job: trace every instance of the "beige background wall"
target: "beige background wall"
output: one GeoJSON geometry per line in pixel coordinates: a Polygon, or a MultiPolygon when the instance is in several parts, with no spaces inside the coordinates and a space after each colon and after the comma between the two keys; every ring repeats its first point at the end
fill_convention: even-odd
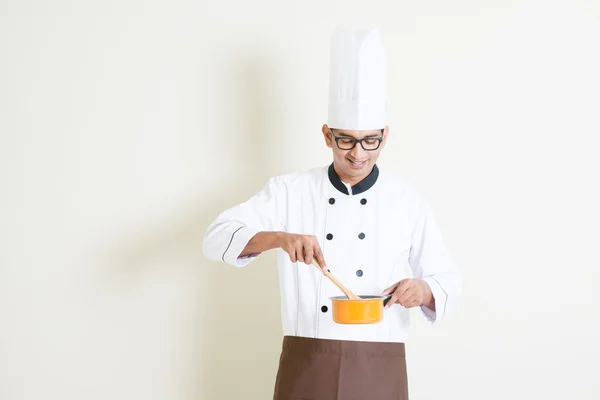
{"type": "Polygon", "coordinates": [[[408,353],[411,399],[598,399],[597,361],[600,356],[597,284],[600,279],[599,235],[598,148],[600,94],[600,6],[595,1],[275,1],[197,1],[29,2],[2,0],[0,4],[0,399],[261,400],[271,397],[280,347],[279,298],[274,254],[268,253],[243,270],[205,261],[201,253],[202,233],[219,211],[243,201],[262,187],[271,176],[330,163],[330,154],[321,141],[320,126],[326,121],[329,36],[334,25],[379,27],[388,49],[391,138],[379,164],[415,185],[432,204],[442,231],[465,280],[464,302],[443,325],[432,327],[416,317],[408,353]]]}

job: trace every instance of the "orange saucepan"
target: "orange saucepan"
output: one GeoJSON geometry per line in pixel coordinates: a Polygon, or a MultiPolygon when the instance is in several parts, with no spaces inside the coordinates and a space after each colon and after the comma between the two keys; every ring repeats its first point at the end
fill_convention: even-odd
{"type": "Polygon", "coordinates": [[[380,322],[383,318],[384,307],[391,296],[371,295],[359,295],[360,299],[357,300],[342,296],[331,297],[332,305],[332,315],[334,322],[341,324],[370,324],[380,322]]]}

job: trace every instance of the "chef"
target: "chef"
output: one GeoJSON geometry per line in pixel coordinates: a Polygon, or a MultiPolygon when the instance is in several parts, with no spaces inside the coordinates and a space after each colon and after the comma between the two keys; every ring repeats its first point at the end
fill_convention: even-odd
{"type": "Polygon", "coordinates": [[[389,135],[387,123],[387,70],[383,44],[377,30],[351,30],[338,28],[333,33],[331,42],[328,122],[322,128],[325,145],[332,149],[333,161],[330,165],[296,173],[271,178],[263,189],[243,203],[221,213],[206,231],[203,244],[204,254],[210,259],[241,267],[246,266],[263,252],[276,248],[280,280],[281,314],[284,337],[273,400],[389,400],[408,399],[405,346],[410,324],[410,309],[414,308],[431,323],[439,323],[456,304],[461,292],[461,279],[444,244],[430,208],[417,192],[378,168],[376,163],[389,135]],[[341,291],[317,268],[310,265],[314,260],[356,294],[391,294],[381,322],[370,324],[338,324],[332,320],[330,297],[342,295],[341,291]]]}

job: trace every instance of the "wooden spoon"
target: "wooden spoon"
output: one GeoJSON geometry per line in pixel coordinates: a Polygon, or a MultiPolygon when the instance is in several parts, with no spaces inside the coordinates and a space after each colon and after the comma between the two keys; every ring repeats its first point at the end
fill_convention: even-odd
{"type": "Polygon", "coordinates": [[[355,300],[361,300],[361,298],[357,295],[352,292],[344,286],[327,270],[322,269],[314,259],[313,260],[312,264],[315,266],[339,288],[344,294],[348,299],[355,300]]]}

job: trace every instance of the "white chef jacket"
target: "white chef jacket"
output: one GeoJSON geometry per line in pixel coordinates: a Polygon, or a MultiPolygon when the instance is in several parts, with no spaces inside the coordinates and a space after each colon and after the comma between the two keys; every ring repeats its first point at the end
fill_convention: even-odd
{"type": "MultiPolygon", "coordinates": [[[[435,312],[420,305],[421,314],[432,323],[440,321],[457,302],[462,289],[461,279],[445,246],[430,209],[417,193],[405,184],[384,174],[375,165],[369,176],[353,187],[342,182],[331,166],[271,178],[263,189],[247,201],[221,213],[205,232],[203,250],[207,258],[240,267],[248,265],[258,254],[243,257],[239,256],[251,238],[260,231],[281,231],[298,234],[315,235],[321,247],[328,268],[335,277],[356,294],[378,294],[396,282],[411,277],[424,279],[430,287],[435,301],[435,312]]],[[[397,303],[386,310],[382,321],[374,324],[356,325],[337,324],[333,321],[330,297],[344,294],[315,267],[301,262],[292,263],[288,254],[277,248],[280,283],[282,328],[285,335],[330,339],[381,342],[406,342],[410,323],[410,311],[397,303]]]]}

